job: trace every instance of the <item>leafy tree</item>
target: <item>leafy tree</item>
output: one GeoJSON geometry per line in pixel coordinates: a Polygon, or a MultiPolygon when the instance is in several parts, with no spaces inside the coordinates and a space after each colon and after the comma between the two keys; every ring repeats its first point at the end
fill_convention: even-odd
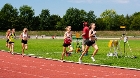
{"type": "Polygon", "coordinates": [[[0,25],[0,29],[3,29],[3,24],[4,20],[3,22],[3,16],[1,10],[0,13],[0,22],[1,20],[0,25]]]}
{"type": "Polygon", "coordinates": [[[130,27],[131,29],[132,30],[140,30],[140,12],[135,12],[130,19],[132,20],[131,23],[130,27]]]}
{"type": "Polygon", "coordinates": [[[87,14],[87,18],[86,16],[87,20],[85,20],[89,23],[95,23],[96,19],[96,15],[95,17],[94,11],[89,11],[87,14]]]}
{"type": "Polygon", "coordinates": [[[106,31],[107,30],[111,30],[113,28],[111,27],[115,25],[113,25],[115,21],[115,20],[112,19],[117,15],[116,11],[112,10],[106,10],[102,13],[101,13],[100,17],[103,18],[103,23],[104,21],[106,25],[105,26],[106,31]]]}
{"type": "Polygon", "coordinates": [[[106,28],[105,27],[105,23],[104,23],[102,18],[97,18],[96,21],[96,30],[105,30],[106,28]]]}
{"type": "Polygon", "coordinates": [[[93,11],[86,12],[86,11],[82,9],[72,8],[67,9],[65,14],[62,18],[58,15],[50,15],[50,13],[48,9],[42,9],[41,14],[37,15],[39,16],[34,16],[34,9],[31,9],[33,8],[27,5],[24,5],[19,8],[19,11],[10,4],[6,3],[2,8],[0,11],[0,29],[2,30],[6,30],[10,28],[16,28],[16,30],[21,30],[25,27],[26,27],[30,30],[38,30],[36,31],[45,30],[64,30],[65,27],[69,25],[73,26],[72,27],[72,31],[81,31],[83,27],[83,22],[88,22],[89,24],[93,22],[97,23],[96,24],[96,30],[120,30],[120,26],[125,25],[127,30],[140,30],[140,12],[135,12],[135,13],[131,15],[126,15],[125,17],[122,13],[122,15],[118,15],[115,10],[110,9],[112,10],[106,10],[102,13],[101,14],[99,18],[97,18],[93,11]]]}
{"type": "Polygon", "coordinates": [[[0,21],[1,19],[0,25],[1,27],[0,28],[3,28],[1,29],[6,30],[10,28],[14,28],[18,25],[17,24],[18,19],[17,21],[18,14],[18,10],[15,8],[10,4],[5,4],[2,8],[0,14],[0,21]]]}
{"type": "Polygon", "coordinates": [[[130,30],[130,26],[131,22],[130,17],[132,17],[127,14],[125,17],[126,21],[126,30],[130,30]]]}
{"type": "Polygon", "coordinates": [[[61,20],[57,22],[56,29],[59,30],[64,30],[64,28],[66,25],[63,18],[61,20]]]}
{"type": "Polygon", "coordinates": [[[34,12],[34,10],[32,9],[33,8],[27,5],[24,5],[19,8],[20,13],[19,17],[20,21],[20,26],[21,28],[19,29],[23,29],[25,27],[29,29],[30,30],[32,30],[33,25],[32,27],[33,22],[34,12]]]}
{"type": "Polygon", "coordinates": [[[49,24],[50,22],[49,28],[50,30],[54,30],[57,29],[56,26],[58,21],[59,22],[61,19],[62,18],[58,15],[51,15],[49,19],[49,24]]]}
{"type": "Polygon", "coordinates": [[[49,23],[50,13],[48,9],[43,9],[41,12],[40,16],[39,14],[40,20],[39,30],[49,30],[49,26],[52,24],[49,23]]]}
{"type": "Polygon", "coordinates": [[[96,18],[95,13],[94,15],[94,11],[89,11],[88,14],[85,10],[81,9],[83,10],[80,10],[76,8],[69,8],[66,12],[66,13],[63,17],[63,19],[65,23],[65,25],[71,25],[72,26],[72,30],[76,30],[77,31],[82,30],[83,26],[83,22],[88,21],[86,22],[92,23],[90,22],[95,22],[96,18]]]}
{"type": "MultiPolygon", "coordinates": [[[[83,19],[79,19],[83,17],[80,17],[80,10],[76,8],[69,8],[66,12],[66,13],[63,17],[64,20],[66,25],[71,25],[72,26],[72,30],[79,30],[80,27],[81,29],[80,24],[82,21],[78,21],[83,19]]],[[[64,26],[64,28],[65,28],[65,27],[64,26]]]]}
{"type": "Polygon", "coordinates": [[[126,26],[127,21],[126,20],[124,16],[125,15],[117,15],[113,18],[114,20],[114,22],[112,27],[111,30],[120,30],[120,26],[126,26]]]}
{"type": "Polygon", "coordinates": [[[40,20],[39,16],[34,16],[33,19],[32,26],[32,30],[37,30],[38,31],[39,30],[40,20]]]}

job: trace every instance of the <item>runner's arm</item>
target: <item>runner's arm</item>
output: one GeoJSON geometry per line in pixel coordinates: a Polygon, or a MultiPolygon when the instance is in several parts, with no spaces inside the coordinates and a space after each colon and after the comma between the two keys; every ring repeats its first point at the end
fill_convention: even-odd
{"type": "Polygon", "coordinates": [[[22,32],[20,35],[20,39],[22,39],[22,34],[23,36],[22,32]]]}

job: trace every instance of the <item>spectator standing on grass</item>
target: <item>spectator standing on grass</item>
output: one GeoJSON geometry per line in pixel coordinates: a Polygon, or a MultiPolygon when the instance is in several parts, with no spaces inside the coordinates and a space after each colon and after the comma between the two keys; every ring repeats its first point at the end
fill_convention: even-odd
{"type": "Polygon", "coordinates": [[[83,27],[82,39],[83,37],[82,46],[82,51],[86,50],[85,49],[86,43],[89,39],[89,29],[88,24],[89,23],[85,22],[83,24],[84,29],[83,27]]]}
{"type": "Polygon", "coordinates": [[[73,47],[71,45],[72,39],[71,26],[68,26],[64,29],[66,29],[66,31],[64,35],[64,41],[63,46],[63,50],[61,58],[62,61],[63,59],[65,54],[67,54],[73,51],[73,47]],[[67,53],[66,49],[68,46],[69,50],[67,53]]]}
{"type": "Polygon", "coordinates": [[[8,37],[9,41],[8,40],[9,44],[10,53],[15,54],[13,53],[14,51],[14,40],[16,36],[15,35],[15,31],[14,27],[8,37]]]}
{"type": "Polygon", "coordinates": [[[28,45],[27,47],[28,35],[28,29],[26,28],[24,28],[22,33],[21,33],[20,37],[22,40],[21,39],[22,47],[22,57],[24,57],[24,50],[26,49],[27,51],[28,45]]]}
{"type": "Polygon", "coordinates": [[[38,39],[38,35],[36,35],[36,39],[38,39]]]}
{"type": "Polygon", "coordinates": [[[86,54],[90,46],[91,46],[95,49],[92,56],[91,57],[92,61],[95,61],[94,57],[95,55],[98,51],[98,47],[96,43],[94,42],[97,40],[96,35],[95,26],[96,28],[95,23],[91,23],[90,27],[91,27],[90,31],[89,32],[89,39],[86,44],[85,50],[82,54],[79,59],[79,63],[82,63],[82,59],[84,55],[85,54],[86,54]]]}

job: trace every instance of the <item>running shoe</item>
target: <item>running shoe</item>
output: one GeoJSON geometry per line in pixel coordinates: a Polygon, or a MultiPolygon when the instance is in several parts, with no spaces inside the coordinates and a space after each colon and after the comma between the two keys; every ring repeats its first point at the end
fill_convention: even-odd
{"type": "Polygon", "coordinates": [[[79,57],[79,65],[80,63],[81,65],[82,61],[79,57]]]}
{"type": "Polygon", "coordinates": [[[95,61],[94,57],[91,57],[92,61],[94,62],[95,61]]]}

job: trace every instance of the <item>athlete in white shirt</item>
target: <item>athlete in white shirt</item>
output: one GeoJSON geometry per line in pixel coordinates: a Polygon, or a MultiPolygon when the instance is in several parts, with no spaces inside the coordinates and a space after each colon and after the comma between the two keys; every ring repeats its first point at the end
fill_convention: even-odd
{"type": "Polygon", "coordinates": [[[27,51],[27,46],[28,36],[28,32],[27,34],[28,29],[26,28],[24,28],[22,33],[21,33],[20,37],[22,40],[21,39],[22,47],[22,55],[24,58],[24,50],[26,49],[27,51]]]}

